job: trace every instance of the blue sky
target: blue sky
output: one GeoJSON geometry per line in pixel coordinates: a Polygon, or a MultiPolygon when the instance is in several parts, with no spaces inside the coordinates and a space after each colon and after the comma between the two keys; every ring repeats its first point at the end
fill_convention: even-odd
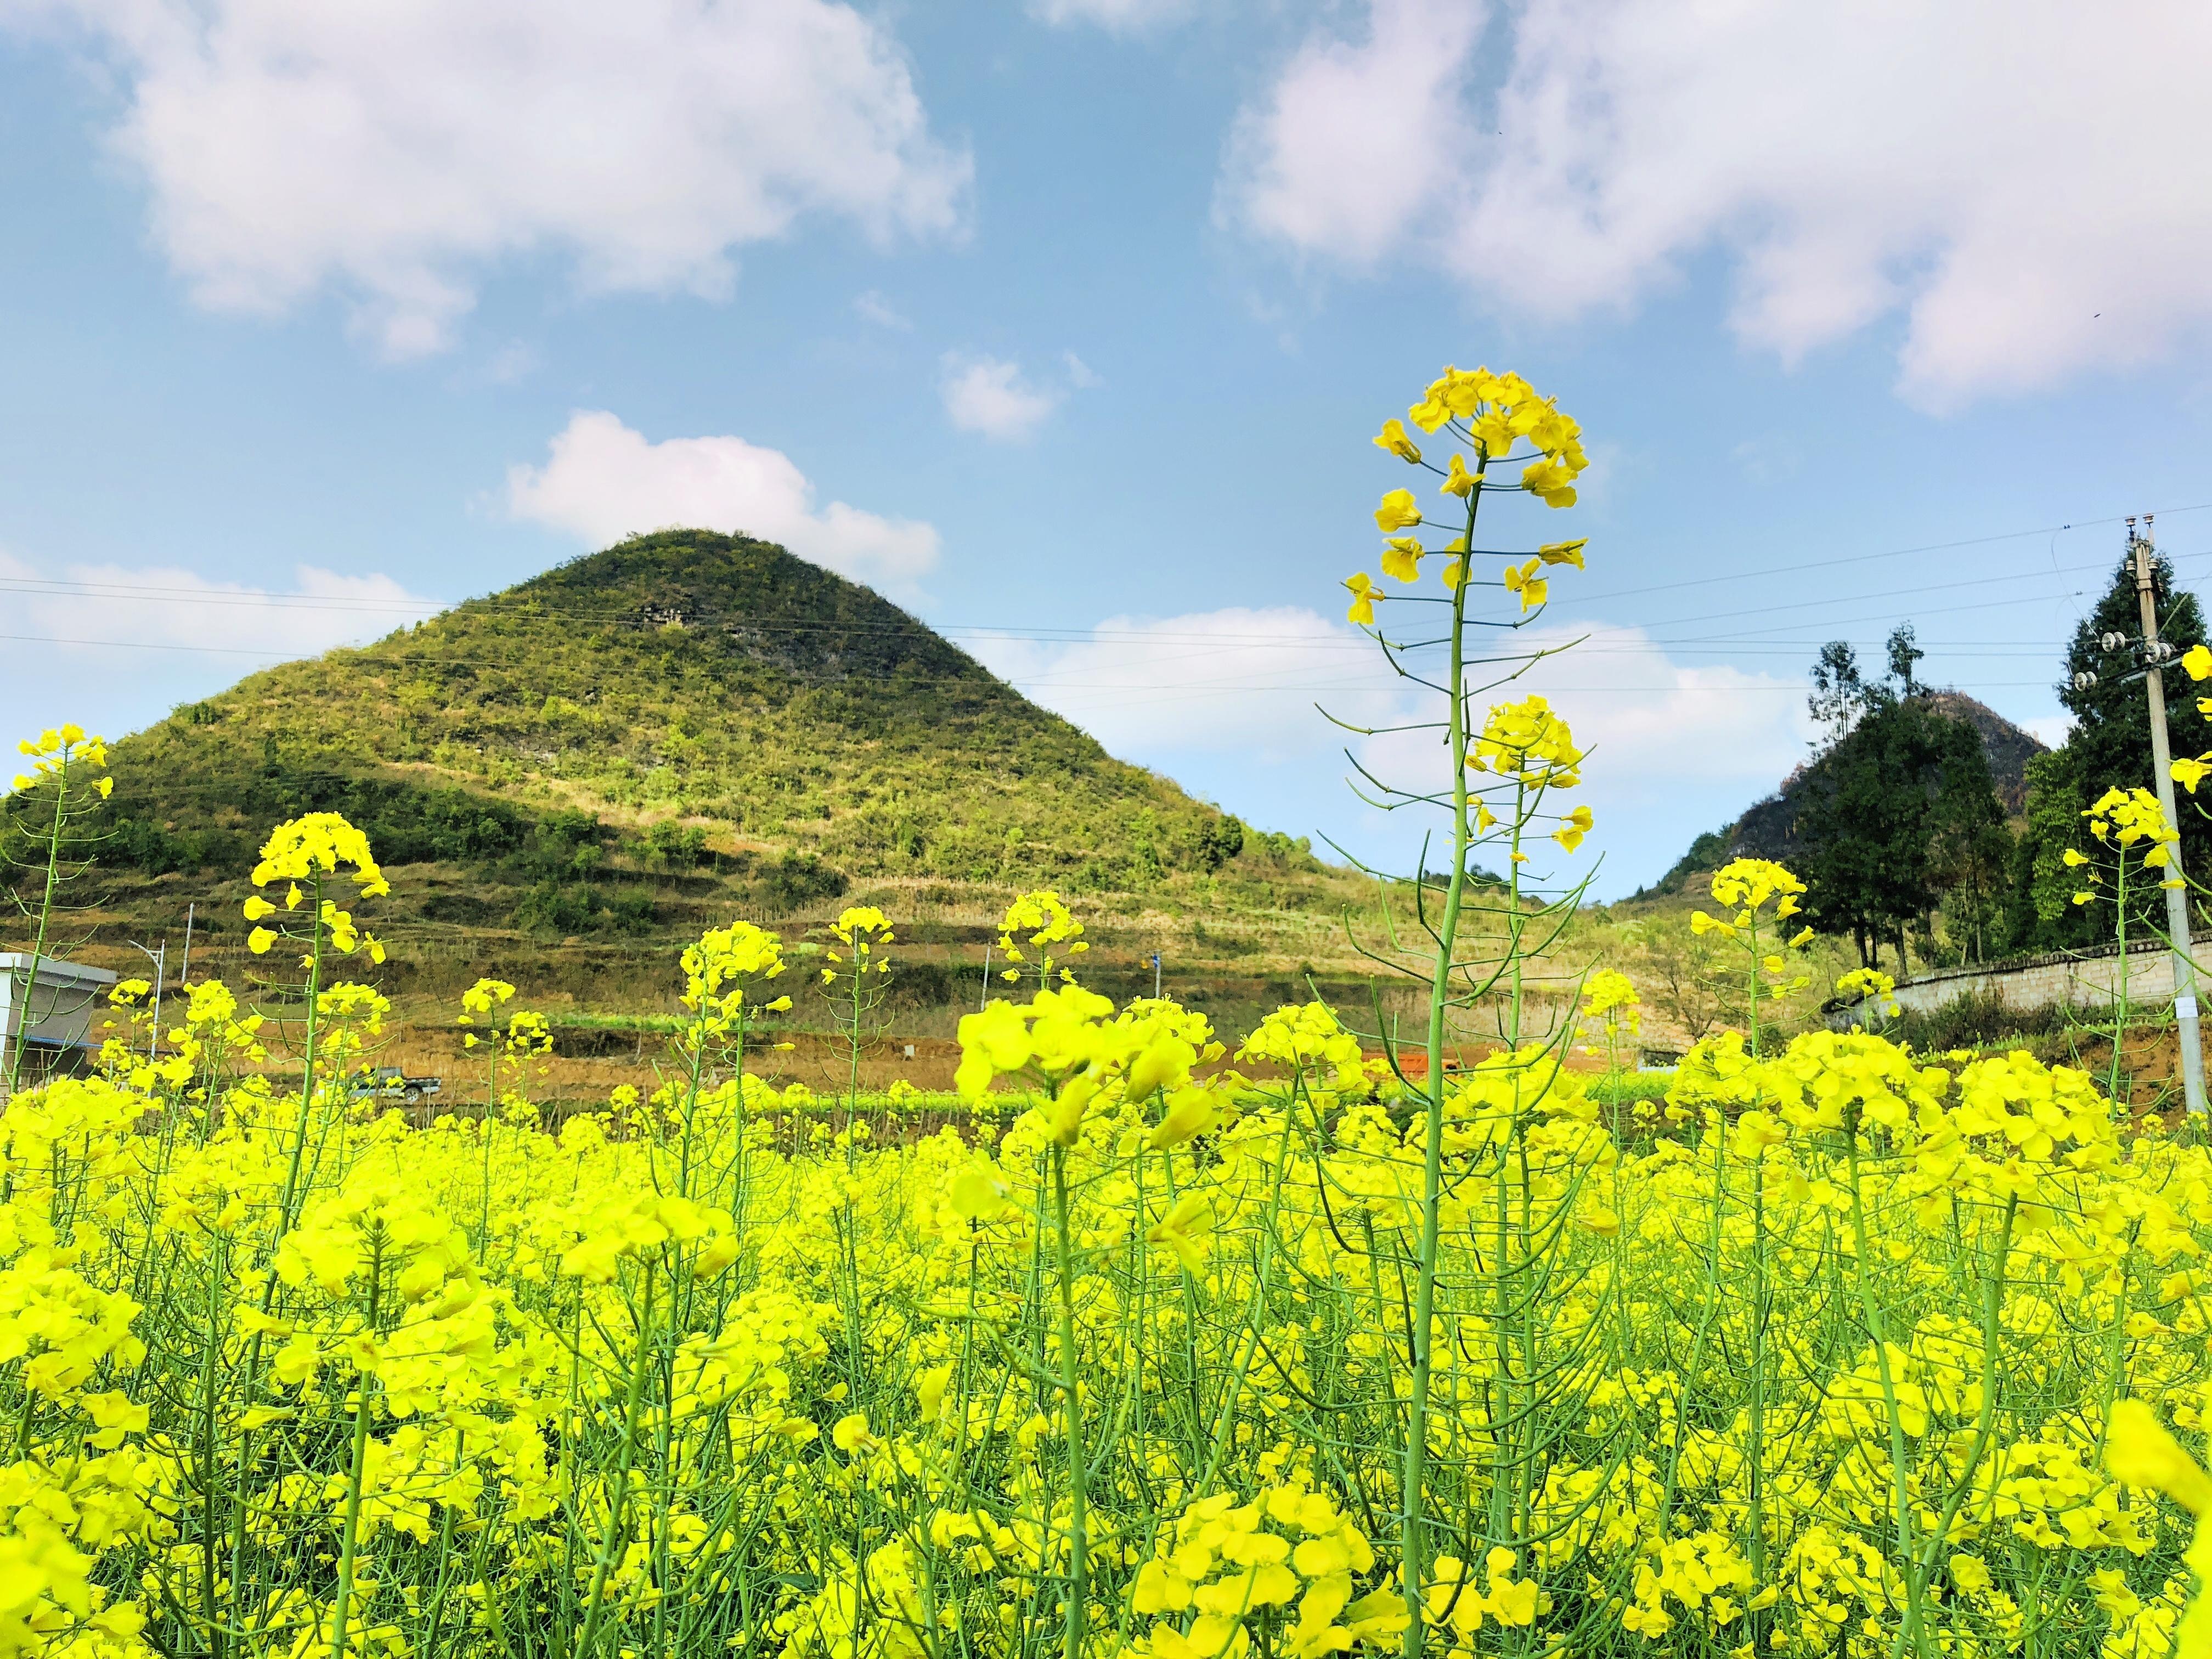
{"type": "Polygon", "coordinates": [[[500,587],[627,531],[685,521],[755,531],[883,589],[1110,744],[1260,823],[1394,857],[1405,838],[1357,805],[1317,698],[1372,724],[1405,708],[1342,623],[1341,578],[1374,562],[1373,500],[1402,477],[1366,440],[1447,362],[1516,368],[1583,422],[1595,459],[1581,506],[1528,529],[1592,537],[1590,571],[1558,584],[1547,638],[1589,637],[1540,680],[1590,740],[1601,892],[1629,890],[1765,789],[1803,752],[1802,672],[1820,642],[1917,622],[1924,672],[2053,736],[2057,653],[2120,547],[2120,515],[2151,509],[2186,581],[2212,574],[2212,404],[2201,270],[2212,246],[2212,123],[2195,90],[2212,61],[2212,22],[2183,4],[2128,4],[2125,29],[2076,8],[1928,0],[1870,27],[1842,5],[1565,0],[1534,11],[1426,0],[1054,0],[901,10],[791,0],[282,7],[255,0],[0,0],[1,592],[12,599],[0,701],[14,721],[133,728],[270,659],[368,636],[437,604],[500,587]]]}

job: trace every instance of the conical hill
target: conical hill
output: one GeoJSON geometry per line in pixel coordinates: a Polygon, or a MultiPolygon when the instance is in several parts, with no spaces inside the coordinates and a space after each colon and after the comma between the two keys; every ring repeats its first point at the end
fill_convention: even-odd
{"type": "Polygon", "coordinates": [[[424,927],[574,939],[671,939],[735,913],[792,914],[876,888],[932,890],[945,906],[1017,885],[1142,896],[1145,904],[1334,912],[1346,880],[1285,837],[1256,835],[1161,776],[1113,758],[1091,737],[1025,698],[927,627],[872,592],[759,540],[681,530],[636,538],[360,647],[268,669],[114,745],[114,832],[102,862],[117,868],[126,908],[242,875],[271,823],[306,810],[340,810],[364,827],[386,867],[424,866],[392,901],[424,927]]]}

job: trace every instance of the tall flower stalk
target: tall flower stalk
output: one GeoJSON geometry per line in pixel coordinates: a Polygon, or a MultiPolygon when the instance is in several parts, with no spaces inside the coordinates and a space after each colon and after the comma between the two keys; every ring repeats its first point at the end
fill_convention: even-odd
{"type": "MultiPolygon", "coordinates": [[[[1452,769],[1447,787],[1407,790],[1361,769],[1388,807],[1443,805],[1450,855],[1438,914],[1428,916],[1429,875],[1423,870],[1413,884],[1427,949],[1419,1213],[1407,1339],[1410,1375],[1401,1478],[1399,1538],[1407,1655],[1418,1654],[1424,1638],[1423,1601],[1431,1556],[1426,1503],[1450,1085],[1445,1070],[1459,1022],[1486,997],[1498,999],[1498,1033],[1510,1052],[1522,1047],[1525,962],[1549,940],[1535,936],[1559,925],[1557,910],[1527,902],[1523,872],[1547,822],[1558,844],[1571,853],[1591,825],[1589,809],[1547,812],[1547,796],[1576,785],[1582,757],[1566,725],[1540,696],[1495,707],[1478,723],[1475,700],[1522,672],[1545,653],[1497,653],[1477,645],[1477,629],[1516,629],[1541,611],[1553,568],[1583,568],[1584,539],[1510,552],[1478,548],[1475,532],[1486,495],[1522,495],[1558,509],[1574,505],[1575,480],[1586,465],[1578,425],[1516,374],[1447,368],[1407,414],[1415,428],[1443,439],[1442,464],[1393,418],[1372,441],[1389,455],[1436,475],[1454,505],[1433,520],[1407,488],[1387,492],[1373,517],[1386,541],[1380,564],[1386,579],[1413,586],[1426,559],[1439,558],[1445,599],[1393,593],[1364,572],[1349,578],[1350,620],[1370,629],[1399,672],[1444,696],[1443,730],[1452,769]],[[1507,866],[1493,910],[1502,939],[1472,956],[1462,939],[1480,847],[1503,851],[1507,866]],[[1376,605],[1385,601],[1446,606],[1442,630],[1415,623],[1413,636],[1391,640],[1376,623],[1376,605]],[[1476,617],[1471,605],[1480,591],[1496,588],[1517,608],[1504,618],[1476,617]],[[1438,548],[1413,532],[1431,526],[1452,538],[1438,548]],[[1495,577],[1477,578],[1478,562],[1494,559],[1495,577]],[[1426,665],[1437,648],[1445,659],[1440,673],[1426,665]]],[[[1509,1284],[1507,1261],[1491,1261],[1492,1301],[1501,1310],[1528,1298],[1528,1286],[1509,1284]]],[[[1494,1164],[1503,1226],[1508,1152],[1499,1150],[1494,1164]]]]}

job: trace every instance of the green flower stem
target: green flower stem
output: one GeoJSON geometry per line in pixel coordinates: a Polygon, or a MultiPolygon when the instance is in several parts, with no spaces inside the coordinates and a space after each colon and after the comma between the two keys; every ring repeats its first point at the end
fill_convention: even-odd
{"type": "MultiPolygon", "coordinates": [[[[337,1589],[333,1599],[330,1644],[331,1659],[344,1659],[349,1633],[349,1624],[357,1556],[361,1503],[370,1419],[371,1373],[364,1369],[357,1373],[337,1589]]],[[[382,1249],[380,1243],[372,1245],[366,1332],[372,1341],[375,1337],[380,1309],[382,1249]]]]}
{"type": "Polygon", "coordinates": [[[653,1318],[657,1263],[648,1261],[646,1268],[643,1297],[638,1319],[637,1340],[628,1380],[623,1428],[605,1533],[598,1552],[584,1620],[574,1652],[574,1659],[591,1659],[605,1604],[605,1591],[614,1562],[621,1550],[644,1392],[653,1334],[653,1318]]]}
{"type": "MultiPolygon", "coordinates": [[[[1858,1150],[1858,1124],[1849,1121],[1844,1127],[1849,1170],[1856,1285],[1864,1330],[1874,1348],[1887,1424],[1892,1469],[1896,1547],[1899,1558],[1909,1565],[1914,1559],[1913,1516],[1910,1484],[1910,1456],[1884,1324],[1875,1301],[1869,1257],[1874,1245],[1866,1222],[1858,1150]]],[[[1924,1644],[1921,1589],[1916,1575],[1908,1571],[1906,1577],[1907,1608],[1899,1643],[1919,1650],[1924,1644]]]]}
{"type": "MultiPolygon", "coordinates": [[[[1982,1335],[1981,1396],[1974,1435],[1962,1468],[1917,1559],[1907,1564],[1922,1595],[1936,1569],[1936,1559],[1972,1487],[1973,1479],[1986,1452],[1994,1426],[1997,1389],[1997,1362],[2002,1334],[2002,1299],[2019,1200],[2014,1194],[2008,1197],[1997,1241],[1996,1262],[1988,1279],[1984,1299],[1982,1335]]],[[[1909,1632],[1901,1629],[1892,1658],[1898,1659],[1909,1632]]]]}
{"type": "MultiPolygon", "coordinates": [[[[1469,738],[1464,680],[1467,583],[1464,580],[1453,591],[1446,684],[1449,699],[1448,728],[1452,771],[1452,861],[1439,927],[1430,991],[1426,1034],[1427,1066],[1420,1229],[1411,1334],[1411,1372],[1402,1480],[1400,1547],[1401,1583],[1407,1622],[1402,1643],[1406,1659],[1417,1659],[1423,1644],[1422,1593],[1425,1573],[1424,1494],[1439,1245],[1445,1091],[1443,1067],[1446,1023],[1457,937],[1474,832],[1467,769],[1469,738]]],[[[1466,544],[1471,549],[1480,495],[1480,484],[1467,495],[1466,544]]]]}
{"type": "Polygon", "coordinates": [[[1073,1294],[1074,1237],[1066,1183],[1065,1148],[1054,1143],[1049,1153],[1059,1245],[1058,1280],[1060,1381],[1068,1469],[1069,1528],[1063,1659],[1081,1659],[1085,1635],[1088,1558],[1087,1452],[1079,1386],[1073,1294]]]}

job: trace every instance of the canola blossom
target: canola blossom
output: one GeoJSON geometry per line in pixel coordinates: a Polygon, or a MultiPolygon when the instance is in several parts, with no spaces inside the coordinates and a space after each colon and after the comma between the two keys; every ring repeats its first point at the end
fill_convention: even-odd
{"type": "MultiPolygon", "coordinates": [[[[1201,1656],[1395,1650],[1410,1626],[1389,1535],[1407,1363],[1399,1259],[1421,1224],[1422,1125],[1403,1086],[1319,1003],[1283,1008],[1229,1054],[1202,1016],[1167,1001],[1114,1002],[1055,979],[963,1020],[963,1090],[1020,1089],[1015,1118],[819,1158],[778,1133],[779,1091],[706,1071],[557,1124],[513,1109],[410,1123],[325,1069],[304,1103],[228,988],[194,986],[172,1057],[152,1067],[117,1041],[104,1074],[17,1093],[0,1115],[1,1654],[656,1652],[1201,1656]]],[[[1873,1036],[1817,1032],[1762,1056],[1730,1032],[1698,1046],[1662,1105],[1619,1115],[1541,1050],[1498,1051],[1449,1085],[1428,1476],[1437,1534],[1419,1596],[1425,1651],[1834,1654],[2038,1650],[2122,1658],[2206,1650],[2190,1573],[2212,1481],[2172,1437],[2206,1422],[2204,1248],[2212,1230],[2212,1155],[2124,1124],[2088,1077],[2025,1056],[1918,1056],[1873,1036]]],[[[690,1044],[732,1054],[748,994],[781,964],[775,935],[737,924],[686,952],[690,1044]]],[[[382,1000],[330,986],[324,1050],[355,1060],[382,1000]]],[[[1782,872],[1747,866],[1723,881],[1740,930],[1790,896],[1782,872]]],[[[1610,972],[1587,985],[1583,1007],[1609,1034],[1634,1020],[1635,988],[1610,972]]],[[[475,1029],[538,1030],[488,980],[462,1000],[475,1029]]],[[[854,909],[833,931],[872,975],[891,925],[854,909]]],[[[1077,924],[1041,897],[1013,921],[1029,940],[1077,924]]]]}
{"type": "MultiPolygon", "coordinates": [[[[1371,442],[1388,454],[1439,476],[1437,492],[1457,500],[1452,520],[1462,532],[1441,549],[1430,550],[1419,538],[1391,534],[1439,522],[1426,518],[1413,490],[1400,486],[1385,492],[1373,514],[1375,527],[1387,538],[1381,564],[1386,576],[1409,585],[1418,580],[1420,561],[1430,550],[1445,553],[1442,580],[1456,595],[1467,586],[1473,531],[1483,495],[1519,492],[1558,509],[1576,504],[1575,480],[1588,465],[1578,425],[1516,374],[1493,374],[1486,368],[1467,373],[1448,366],[1406,417],[1425,434],[1440,434],[1455,446],[1439,466],[1408,434],[1401,420],[1389,419],[1371,442]],[[1503,468],[1522,462],[1518,478],[1509,478],[1503,468]]],[[[1583,568],[1586,538],[1545,544],[1521,562],[1504,566],[1498,583],[1516,599],[1522,614],[1540,610],[1548,597],[1548,580],[1539,573],[1557,564],[1583,568]]],[[[1364,627],[1375,624],[1374,605],[1389,595],[1363,571],[1345,582],[1353,595],[1348,619],[1364,627]]]]}

